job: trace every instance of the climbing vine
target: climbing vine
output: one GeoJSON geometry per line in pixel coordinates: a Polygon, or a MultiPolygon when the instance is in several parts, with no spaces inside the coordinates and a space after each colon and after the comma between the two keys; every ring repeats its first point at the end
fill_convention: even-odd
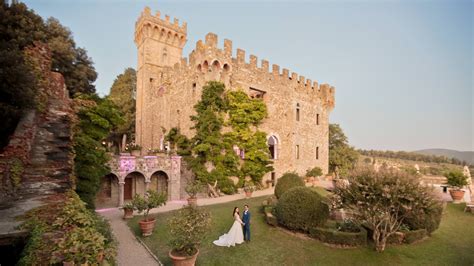
{"type": "Polygon", "coordinates": [[[238,186],[242,186],[245,177],[249,177],[255,182],[259,184],[264,174],[272,170],[269,152],[266,142],[266,134],[258,130],[258,126],[267,115],[267,109],[262,99],[252,99],[243,91],[226,91],[223,83],[212,81],[203,87],[201,100],[194,106],[196,114],[190,118],[194,123],[195,135],[190,141],[175,128],[170,130],[166,138],[173,146],[177,145],[178,153],[185,155],[185,159],[199,180],[209,183],[218,182],[218,186],[222,192],[230,194],[234,193],[236,187],[229,177],[234,176],[240,179],[238,186]],[[225,128],[226,133],[221,132],[225,128]]]}

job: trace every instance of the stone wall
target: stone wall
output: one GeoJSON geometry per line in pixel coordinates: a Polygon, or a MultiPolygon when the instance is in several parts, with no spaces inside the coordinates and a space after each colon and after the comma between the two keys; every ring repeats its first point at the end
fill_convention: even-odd
{"type": "MultiPolygon", "coordinates": [[[[153,23],[161,20],[158,16],[152,20],[148,11],[146,16],[142,15],[137,22],[136,27],[135,39],[138,49],[139,64],[137,78],[136,142],[145,150],[161,148],[164,134],[161,129],[180,128],[182,133],[189,137],[193,135],[192,124],[189,117],[194,114],[193,106],[200,100],[202,88],[208,81],[215,80],[223,82],[227,89],[244,91],[253,97],[262,97],[267,106],[269,115],[262,123],[261,129],[278,140],[277,151],[278,157],[274,160],[275,176],[280,177],[285,171],[296,171],[300,174],[304,174],[306,170],[317,166],[323,169],[324,174],[328,172],[328,128],[330,111],[334,108],[335,88],[327,84],[321,84],[294,73],[275,65],[269,68],[269,62],[263,59],[258,66],[256,56],[250,55],[248,63],[246,59],[245,50],[236,49],[236,57],[233,57],[232,42],[225,39],[223,49],[217,47],[217,36],[211,33],[207,34],[204,41],[198,41],[195,48],[189,56],[189,61],[183,57],[171,67],[159,59],[163,57],[162,51],[154,48],[153,43],[158,42],[168,45],[155,32],[167,31],[168,25],[164,23],[153,23]],[[152,31],[145,31],[143,25],[147,25],[152,31]],[[295,118],[299,108],[299,121],[295,118]],[[296,157],[299,148],[299,158],[296,157]]],[[[272,174],[268,173],[264,178],[268,180],[272,174]]],[[[179,52],[181,57],[181,49],[174,52],[179,52]]],[[[186,35],[185,31],[180,33],[186,35]]]]}

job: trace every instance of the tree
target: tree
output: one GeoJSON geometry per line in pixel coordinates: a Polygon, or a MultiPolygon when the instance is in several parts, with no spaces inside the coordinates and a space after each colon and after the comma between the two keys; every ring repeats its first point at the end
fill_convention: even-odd
{"type": "Polygon", "coordinates": [[[108,98],[110,100],[116,105],[123,115],[124,123],[118,127],[116,131],[112,132],[110,137],[113,142],[120,148],[121,143],[121,139],[124,134],[131,139],[132,135],[135,131],[135,116],[136,102],[135,98],[136,86],[136,71],[132,68],[126,68],[123,74],[118,75],[113,84],[110,90],[108,98]]]}
{"type": "Polygon", "coordinates": [[[105,147],[103,147],[102,142],[109,134],[113,130],[123,122],[121,115],[113,103],[109,100],[101,98],[94,94],[92,95],[79,95],[74,102],[79,120],[75,128],[75,132],[73,142],[75,154],[76,155],[74,160],[75,166],[74,168],[76,176],[76,191],[83,201],[87,203],[87,207],[93,209],[96,194],[99,189],[101,178],[110,171],[107,165],[109,158],[106,153],[105,147]]]}
{"type": "Polygon", "coordinates": [[[78,93],[95,93],[95,87],[93,83],[97,78],[97,74],[93,66],[93,63],[90,57],[88,57],[87,52],[84,48],[78,48],[77,49],[70,30],[62,25],[60,23],[57,19],[51,17],[46,20],[45,29],[47,37],[47,42],[53,52],[53,60],[52,65],[53,69],[63,74],[67,88],[71,97],[78,93]]]}
{"type": "Polygon", "coordinates": [[[8,138],[14,131],[19,120],[27,108],[34,108],[35,104],[34,97],[36,91],[35,84],[35,78],[29,66],[24,61],[23,53],[13,45],[0,40],[0,119],[2,122],[2,126],[0,129],[0,149],[8,144],[8,138]]]}
{"type": "Polygon", "coordinates": [[[337,178],[340,174],[344,175],[349,171],[347,170],[353,169],[358,159],[359,155],[355,149],[348,144],[348,140],[344,133],[338,124],[329,124],[329,171],[335,173],[337,178]]]}
{"type": "Polygon", "coordinates": [[[373,232],[373,240],[375,243],[375,247],[378,252],[384,251],[387,239],[393,234],[397,232],[407,217],[419,215],[421,211],[429,209],[438,204],[432,192],[429,188],[421,186],[416,177],[399,171],[382,171],[376,172],[369,169],[363,169],[349,174],[349,185],[337,186],[334,191],[334,196],[332,202],[333,208],[344,208],[350,211],[354,216],[356,222],[362,225],[368,226],[373,232]]]}

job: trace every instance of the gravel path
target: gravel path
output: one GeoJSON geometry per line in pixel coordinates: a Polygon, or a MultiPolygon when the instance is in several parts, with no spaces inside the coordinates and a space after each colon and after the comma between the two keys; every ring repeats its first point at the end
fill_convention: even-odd
{"type": "MultiPolygon", "coordinates": [[[[118,242],[117,259],[118,265],[128,266],[129,265],[145,266],[152,265],[160,265],[139,241],[135,237],[126,223],[122,218],[123,214],[123,211],[117,208],[105,209],[97,210],[98,213],[109,220],[114,234],[118,242]]],[[[223,203],[243,199],[245,198],[245,194],[236,194],[214,198],[198,199],[198,205],[201,206],[223,203]]],[[[150,213],[160,213],[178,209],[187,204],[187,201],[173,201],[169,202],[164,206],[150,211],[150,213]]],[[[275,189],[271,188],[269,189],[261,190],[253,192],[253,197],[256,197],[273,194],[275,189]]]]}

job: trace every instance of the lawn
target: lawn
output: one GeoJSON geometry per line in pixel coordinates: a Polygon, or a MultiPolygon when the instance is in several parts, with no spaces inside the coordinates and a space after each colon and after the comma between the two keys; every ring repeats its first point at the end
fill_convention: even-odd
{"type": "MultiPolygon", "coordinates": [[[[384,253],[379,254],[374,251],[372,246],[352,249],[337,249],[326,246],[316,240],[291,234],[281,229],[267,225],[260,210],[261,203],[265,198],[261,197],[205,207],[211,211],[213,222],[212,228],[208,235],[201,245],[197,265],[204,265],[344,265],[474,265],[474,215],[463,212],[464,204],[456,205],[449,203],[439,229],[428,239],[416,244],[399,246],[389,246],[384,253]],[[229,248],[213,246],[212,242],[229,229],[232,224],[232,211],[234,206],[243,207],[244,204],[249,204],[252,214],[252,242],[229,248]]],[[[157,214],[156,228],[153,235],[143,240],[165,265],[172,265],[168,255],[169,248],[167,244],[169,234],[166,222],[172,213],[157,214]]],[[[140,217],[136,217],[128,223],[135,234],[140,234],[137,222],[140,217]]]]}

